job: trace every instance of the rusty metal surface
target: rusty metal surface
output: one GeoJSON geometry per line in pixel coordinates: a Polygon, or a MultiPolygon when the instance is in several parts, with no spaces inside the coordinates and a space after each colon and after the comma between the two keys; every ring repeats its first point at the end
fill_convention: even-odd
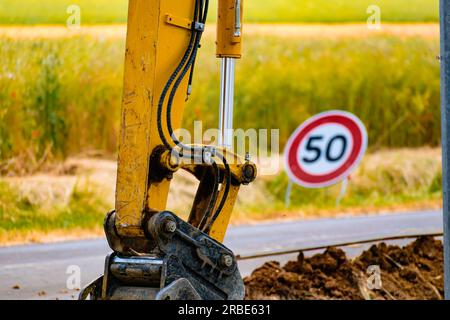
{"type": "MultiPolygon", "coordinates": [[[[141,226],[142,213],[147,209],[164,210],[169,190],[170,181],[166,179],[157,183],[149,183],[149,177],[151,169],[149,165],[151,155],[154,149],[162,143],[157,130],[157,109],[158,99],[166,82],[174,68],[180,60],[185,50],[189,40],[190,30],[167,23],[167,14],[184,19],[190,19],[194,10],[194,1],[163,0],[130,0],[125,62],[121,130],[119,142],[117,187],[116,192],[117,231],[120,235],[130,237],[143,237],[141,226]]],[[[175,97],[173,106],[173,123],[176,128],[180,127],[185,103],[185,90],[179,90],[175,97]]],[[[188,78],[182,82],[181,87],[186,89],[188,78]]]]}

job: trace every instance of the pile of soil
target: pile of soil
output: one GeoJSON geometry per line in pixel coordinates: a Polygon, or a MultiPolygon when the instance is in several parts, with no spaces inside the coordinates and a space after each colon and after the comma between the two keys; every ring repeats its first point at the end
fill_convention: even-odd
{"type": "Polygon", "coordinates": [[[323,254],[318,254],[306,259],[303,253],[299,254],[297,261],[290,261],[282,268],[278,262],[269,262],[254,271],[251,276],[244,279],[246,287],[246,300],[270,299],[283,300],[287,299],[304,300],[331,299],[356,300],[385,300],[442,299],[444,295],[443,270],[443,247],[442,242],[431,237],[422,237],[402,248],[382,243],[373,246],[353,260],[349,260],[343,250],[332,247],[327,249],[323,254]],[[377,278],[373,273],[378,267],[381,272],[377,278]]]}

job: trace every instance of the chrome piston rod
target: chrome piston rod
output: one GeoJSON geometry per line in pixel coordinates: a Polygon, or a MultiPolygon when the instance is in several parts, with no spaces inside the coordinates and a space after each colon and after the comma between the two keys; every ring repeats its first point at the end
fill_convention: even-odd
{"type": "Polygon", "coordinates": [[[234,100],[235,65],[235,58],[221,58],[221,76],[220,105],[219,128],[219,146],[229,149],[231,149],[233,145],[233,122],[234,100]]]}

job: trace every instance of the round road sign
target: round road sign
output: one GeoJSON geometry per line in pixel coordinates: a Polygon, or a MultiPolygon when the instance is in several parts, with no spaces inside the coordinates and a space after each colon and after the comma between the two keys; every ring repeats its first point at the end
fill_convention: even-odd
{"type": "Polygon", "coordinates": [[[294,133],[289,140],[285,152],[285,164],[288,175],[292,181],[302,186],[310,188],[318,188],[333,185],[347,178],[360,162],[367,148],[367,132],[363,123],[354,115],[350,113],[342,111],[329,111],[317,115],[304,122],[294,133]]]}

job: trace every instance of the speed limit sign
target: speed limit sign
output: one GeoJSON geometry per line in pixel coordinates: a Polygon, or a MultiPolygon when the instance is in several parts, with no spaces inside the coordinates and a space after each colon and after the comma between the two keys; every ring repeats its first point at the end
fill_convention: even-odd
{"type": "Polygon", "coordinates": [[[363,123],[354,115],[350,113],[341,111],[329,111],[317,115],[311,118],[301,125],[290,138],[287,144],[285,155],[285,164],[288,175],[292,181],[302,186],[310,188],[317,188],[329,186],[337,183],[347,178],[360,162],[367,148],[367,132],[363,123]]]}

